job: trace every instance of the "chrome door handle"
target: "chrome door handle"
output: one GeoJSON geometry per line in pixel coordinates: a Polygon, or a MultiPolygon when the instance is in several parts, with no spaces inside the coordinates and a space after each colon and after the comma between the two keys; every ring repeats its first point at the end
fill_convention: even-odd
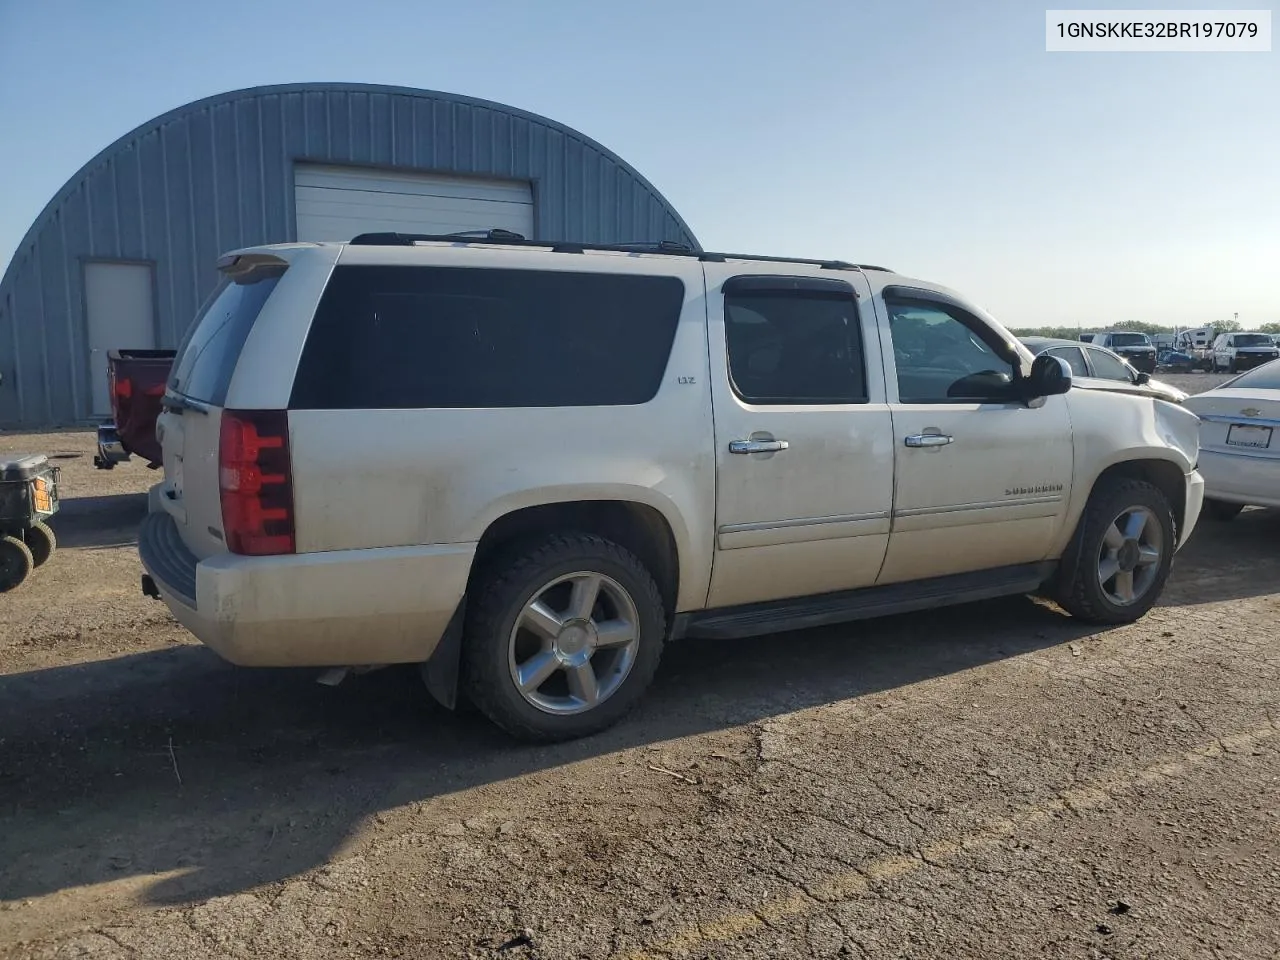
{"type": "Polygon", "coordinates": [[[943,446],[952,443],[954,439],[952,436],[939,434],[918,434],[905,437],[905,446],[914,448],[943,446]]]}
{"type": "Polygon", "coordinates": [[[779,452],[789,449],[789,443],[784,440],[737,440],[729,442],[729,453],[734,454],[748,454],[779,452]]]}

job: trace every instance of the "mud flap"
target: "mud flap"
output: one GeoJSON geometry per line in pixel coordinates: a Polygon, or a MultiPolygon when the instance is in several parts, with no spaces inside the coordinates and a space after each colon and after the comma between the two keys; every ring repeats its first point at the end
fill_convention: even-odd
{"type": "Polygon", "coordinates": [[[421,675],[429,693],[440,705],[451,711],[457,707],[462,637],[465,618],[466,599],[465,594],[458,605],[430,659],[420,665],[421,675]]]}

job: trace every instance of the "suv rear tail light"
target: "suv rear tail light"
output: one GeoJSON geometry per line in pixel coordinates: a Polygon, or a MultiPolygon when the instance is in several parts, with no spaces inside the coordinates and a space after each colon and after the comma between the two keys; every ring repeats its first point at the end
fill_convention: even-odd
{"type": "Polygon", "coordinates": [[[254,411],[224,410],[221,421],[219,449],[219,485],[225,542],[231,552],[244,555],[277,555],[295,553],[294,510],[287,414],[285,410],[254,411]]]}

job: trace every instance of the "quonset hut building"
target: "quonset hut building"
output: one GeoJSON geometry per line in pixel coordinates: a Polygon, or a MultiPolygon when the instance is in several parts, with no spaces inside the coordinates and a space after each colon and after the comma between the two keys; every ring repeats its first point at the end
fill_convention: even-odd
{"type": "Polygon", "coordinates": [[[216,258],[241,246],[299,240],[345,240],[366,231],[440,233],[503,227],[530,238],[609,243],[675,241],[701,249],[679,214],[635,169],[600,144],[553,120],[492,102],[432,91],[376,85],[323,83],[256,87],[196,101],[143,124],[104,149],[63,186],[27,231],[0,283],[0,426],[27,429],[84,422],[109,416],[105,353],[119,348],[174,348],[217,280],[216,258]]]}

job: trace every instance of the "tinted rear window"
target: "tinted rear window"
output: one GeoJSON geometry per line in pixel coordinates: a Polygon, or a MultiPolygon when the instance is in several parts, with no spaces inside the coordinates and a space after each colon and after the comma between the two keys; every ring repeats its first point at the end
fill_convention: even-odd
{"type": "Polygon", "coordinates": [[[521,270],[415,267],[349,266],[336,269],[318,308],[301,359],[290,405],[296,409],[360,409],[633,405],[648,402],[656,394],[666,368],[685,294],[679,278],[521,270]]]}
{"type": "Polygon", "coordinates": [[[284,268],[271,268],[234,280],[224,279],[192,325],[179,348],[169,381],[169,388],[177,393],[217,406],[223,406],[232,374],[249,333],[263,306],[284,272],[284,268]]]}
{"type": "Polygon", "coordinates": [[[1263,389],[1280,390],[1280,361],[1272,361],[1261,366],[1234,379],[1224,386],[1254,389],[1263,389]]]}
{"type": "Polygon", "coordinates": [[[1260,334],[1237,334],[1234,338],[1234,343],[1236,347],[1270,347],[1274,346],[1274,342],[1271,337],[1260,334]]]}

